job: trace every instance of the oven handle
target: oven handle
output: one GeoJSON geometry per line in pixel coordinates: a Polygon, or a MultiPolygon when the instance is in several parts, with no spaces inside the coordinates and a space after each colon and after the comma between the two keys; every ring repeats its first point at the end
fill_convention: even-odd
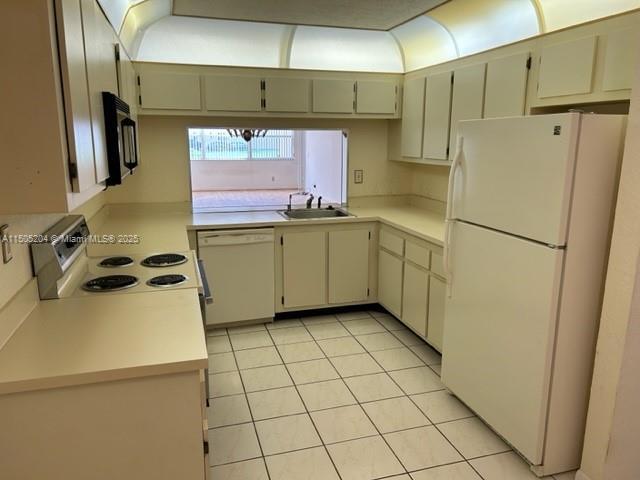
{"type": "Polygon", "coordinates": [[[213,304],[213,299],[211,291],[204,266],[203,260],[199,259],[197,261],[200,275],[202,282],[204,294],[204,299],[207,304],[213,304]]]}

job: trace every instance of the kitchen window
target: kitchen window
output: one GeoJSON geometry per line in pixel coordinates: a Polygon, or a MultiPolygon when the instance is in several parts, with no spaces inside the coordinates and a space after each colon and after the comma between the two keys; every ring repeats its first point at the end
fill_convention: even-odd
{"type": "Polygon", "coordinates": [[[191,179],[192,205],[194,212],[252,210],[257,209],[278,210],[287,208],[290,196],[293,207],[304,207],[313,194],[312,206],[317,208],[320,196],[322,208],[329,205],[340,206],[346,202],[347,135],[343,130],[279,129],[220,127],[195,126],[187,128],[188,146],[185,153],[189,159],[191,179]]]}
{"type": "Polygon", "coordinates": [[[238,161],[249,160],[295,160],[295,130],[264,130],[264,136],[257,135],[248,142],[241,137],[234,134],[234,129],[212,128],[188,128],[190,161],[238,161]]]}

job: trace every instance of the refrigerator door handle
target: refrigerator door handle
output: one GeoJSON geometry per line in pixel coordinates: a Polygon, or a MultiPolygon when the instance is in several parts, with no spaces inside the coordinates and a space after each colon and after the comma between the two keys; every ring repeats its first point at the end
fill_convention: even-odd
{"type": "Polygon", "coordinates": [[[457,170],[461,163],[464,139],[461,135],[457,137],[456,153],[451,163],[448,189],[445,222],[445,233],[443,253],[443,260],[447,284],[447,297],[451,298],[451,292],[452,276],[450,263],[451,251],[451,227],[453,222],[452,215],[453,208],[454,186],[455,175],[457,170]]]}

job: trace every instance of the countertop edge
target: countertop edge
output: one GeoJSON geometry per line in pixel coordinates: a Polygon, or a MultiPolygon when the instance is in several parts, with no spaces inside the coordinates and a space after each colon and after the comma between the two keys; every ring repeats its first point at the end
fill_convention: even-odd
{"type": "Polygon", "coordinates": [[[224,229],[252,228],[283,227],[302,227],[306,225],[327,225],[345,223],[354,223],[377,222],[387,225],[424,240],[439,246],[444,246],[443,240],[418,231],[399,223],[380,216],[360,216],[355,215],[351,217],[324,219],[293,220],[263,221],[259,221],[253,222],[249,221],[232,223],[206,223],[196,224],[192,222],[186,224],[187,231],[217,230],[224,229]]]}
{"type": "Polygon", "coordinates": [[[163,364],[153,364],[109,370],[82,373],[52,377],[33,378],[27,380],[11,381],[0,384],[0,395],[19,393],[77,386],[138,378],[196,371],[208,368],[208,357],[163,364]]]}

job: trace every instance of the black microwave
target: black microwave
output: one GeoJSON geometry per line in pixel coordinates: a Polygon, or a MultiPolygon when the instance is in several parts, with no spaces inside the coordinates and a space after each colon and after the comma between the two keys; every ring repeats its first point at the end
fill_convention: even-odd
{"type": "Polygon", "coordinates": [[[130,109],[128,104],[115,95],[109,92],[102,92],[105,126],[106,145],[109,176],[106,181],[107,187],[121,184],[124,176],[133,172],[138,165],[136,122],[130,118],[130,109]]]}

